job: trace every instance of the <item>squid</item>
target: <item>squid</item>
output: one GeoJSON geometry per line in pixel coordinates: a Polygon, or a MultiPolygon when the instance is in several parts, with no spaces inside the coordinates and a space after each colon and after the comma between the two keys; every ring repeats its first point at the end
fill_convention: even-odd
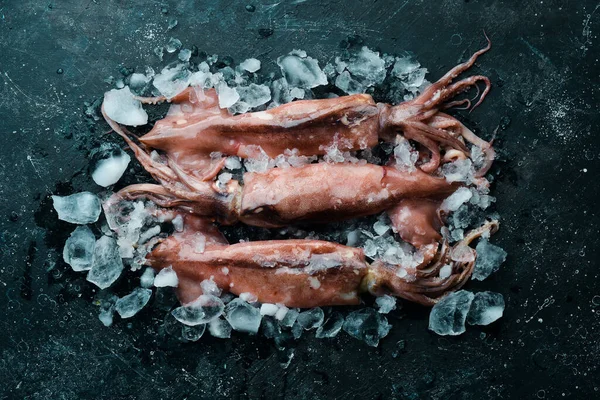
{"type": "MultiPolygon", "coordinates": [[[[483,140],[444,110],[463,105],[471,110],[479,105],[490,90],[489,78],[478,75],[452,82],[492,46],[488,39],[487,46],[473,54],[468,61],[453,68],[414,99],[394,106],[375,102],[370,95],[360,94],[329,99],[296,101],[267,110],[233,116],[219,108],[216,91],[191,87],[171,99],[170,111],[145,135],[138,137],[108,117],[102,108],[104,117],[113,130],[124,139],[142,165],[159,184],[132,184],[110,198],[108,207],[116,206],[120,200],[146,198],[184,219],[184,229],[160,240],[146,258],[147,264],[158,270],[171,266],[179,276],[178,295],[182,303],[189,303],[202,294],[200,282],[210,278],[223,290],[236,294],[251,292],[261,302],[278,303],[293,307],[358,304],[360,293],[389,294],[429,306],[435,304],[443,295],[464,285],[472,273],[477,253],[468,245],[478,237],[496,232],[498,221],[491,221],[467,234],[463,240],[451,247],[440,233],[444,218],[441,202],[462,185],[456,182],[449,182],[436,172],[442,163],[470,157],[468,143],[481,149],[485,159],[474,177],[485,184],[484,176],[494,160],[493,144],[483,140]],[[396,265],[385,260],[368,262],[362,250],[320,240],[275,240],[229,244],[213,223],[240,223],[269,228],[301,224],[325,223],[381,213],[388,212],[395,233],[414,247],[420,261],[413,265],[396,265]],[[392,163],[381,165],[365,163],[315,163],[244,174],[242,181],[233,180],[223,183],[214,179],[223,167],[227,156],[254,158],[263,153],[273,158],[292,150],[306,156],[325,155],[329,146],[335,145],[342,151],[366,150],[382,141],[393,142],[409,139],[421,147],[416,169],[399,169],[392,163]],[[454,100],[455,96],[472,87],[477,87],[479,98],[473,107],[470,99],[454,100]],[[479,94],[478,82],[485,83],[485,89],[479,94]]],[[[158,103],[167,98],[138,98],[144,103],[158,103]]]]}

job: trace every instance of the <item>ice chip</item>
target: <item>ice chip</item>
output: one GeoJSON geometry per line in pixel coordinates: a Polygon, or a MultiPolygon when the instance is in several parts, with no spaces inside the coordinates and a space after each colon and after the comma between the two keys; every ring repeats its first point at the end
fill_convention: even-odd
{"type": "Polygon", "coordinates": [[[281,304],[277,304],[278,309],[277,310],[274,316],[276,320],[282,321],[285,317],[287,314],[289,310],[285,305],[281,304]]]}
{"type": "Polygon", "coordinates": [[[140,278],[140,283],[141,287],[145,288],[149,288],[153,286],[155,273],[154,272],[153,268],[149,267],[147,267],[144,271],[140,278]]]}
{"type": "Polygon", "coordinates": [[[317,60],[306,56],[306,53],[298,51],[294,51],[289,54],[278,58],[277,62],[289,86],[293,87],[297,87],[305,89],[310,89],[318,86],[327,84],[327,78],[319,66],[317,60]]]}
{"type": "Polygon", "coordinates": [[[192,52],[188,49],[182,49],[178,54],[178,59],[183,62],[187,62],[190,60],[192,52]]]}
{"type": "Polygon", "coordinates": [[[264,316],[275,316],[279,308],[276,304],[264,303],[263,303],[260,308],[260,314],[264,316]]]}
{"type": "Polygon", "coordinates": [[[261,327],[262,334],[267,338],[274,338],[280,336],[282,332],[281,328],[275,319],[269,316],[264,316],[266,317],[262,318],[261,327]]]}
{"type": "Polygon", "coordinates": [[[74,271],[85,271],[92,268],[94,257],[94,251],[96,240],[92,231],[86,226],[78,226],[71,234],[65,244],[63,251],[63,258],[66,263],[69,264],[74,271]]]}
{"type": "Polygon", "coordinates": [[[254,307],[243,300],[238,298],[233,300],[227,304],[226,311],[226,318],[227,320],[234,330],[244,332],[255,334],[257,333],[261,323],[261,317],[260,310],[254,307]]]}
{"type": "Polygon", "coordinates": [[[412,57],[408,56],[403,57],[396,58],[392,71],[392,75],[398,78],[403,79],[407,77],[411,73],[418,69],[420,67],[420,63],[412,57]]]}
{"type": "Polygon", "coordinates": [[[242,165],[238,157],[234,156],[229,156],[225,161],[225,167],[230,170],[234,170],[241,169],[242,165]]]}
{"type": "Polygon", "coordinates": [[[70,223],[83,225],[96,222],[101,212],[101,203],[97,196],[89,192],[81,192],[67,196],[52,196],[54,209],[57,211],[59,219],[70,223]]]}
{"type": "Polygon", "coordinates": [[[159,90],[160,93],[168,99],[171,99],[188,87],[191,74],[184,64],[180,64],[171,68],[165,68],[158,74],[154,78],[153,84],[155,88],[159,90]]]}
{"type": "Polygon", "coordinates": [[[361,78],[361,81],[367,86],[371,86],[382,83],[386,76],[386,72],[384,60],[380,58],[379,53],[373,51],[364,46],[358,54],[353,57],[348,63],[346,67],[351,75],[361,78]]]}
{"type": "Polygon", "coordinates": [[[317,328],[316,335],[315,333],[316,338],[332,338],[336,336],[341,330],[344,323],[344,318],[342,314],[335,311],[331,313],[331,314],[323,324],[317,328]]]}
{"type": "Polygon", "coordinates": [[[209,279],[205,280],[203,280],[200,284],[203,294],[207,294],[219,297],[221,294],[221,290],[213,280],[209,279]]]}
{"type": "Polygon", "coordinates": [[[445,279],[451,276],[452,274],[452,266],[450,265],[445,265],[440,268],[439,274],[439,278],[441,279],[445,279]]]}
{"type": "Polygon", "coordinates": [[[443,201],[441,207],[443,210],[450,211],[456,211],[461,205],[470,200],[473,195],[470,189],[465,187],[460,187],[452,194],[443,201]]]}
{"type": "Polygon", "coordinates": [[[302,312],[297,316],[297,320],[304,329],[308,330],[320,327],[323,323],[324,319],[324,312],[320,307],[316,307],[302,312]]]}
{"type": "Polygon", "coordinates": [[[240,67],[245,70],[251,73],[253,73],[257,71],[261,68],[261,62],[257,59],[253,58],[249,58],[240,63],[240,67]]]}
{"type": "Polygon", "coordinates": [[[396,298],[389,295],[384,295],[376,298],[376,303],[378,307],[378,312],[382,314],[386,314],[390,312],[391,311],[396,309],[396,298]]]}
{"type": "Polygon", "coordinates": [[[178,39],[170,37],[169,41],[165,47],[168,53],[173,53],[182,47],[182,42],[178,39]]]}
{"type": "Polygon", "coordinates": [[[386,336],[389,332],[391,327],[386,318],[381,314],[371,308],[365,308],[360,310],[355,311],[348,314],[343,325],[343,329],[351,336],[355,338],[363,341],[370,346],[377,347],[380,340],[386,336]]]}
{"type": "Polygon", "coordinates": [[[440,335],[459,335],[465,332],[465,322],[472,302],[475,297],[473,293],[464,290],[460,290],[449,294],[445,296],[434,305],[430,313],[429,320],[429,329],[440,335]]]}
{"type": "Polygon", "coordinates": [[[230,338],[232,329],[230,324],[225,320],[221,318],[215,318],[208,323],[209,331],[212,336],[219,338],[230,338]]]}
{"type": "Polygon", "coordinates": [[[399,142],[394,149],[395,168],[401,171],[415,171],[415,164],[418,159],[418,152],[413,149],[409,141],[405,139],[399,141],[399,142]]]}
{"type": "Polygon", "coordinates": [[[200,324],[202,325],[188,326],[186,325],[182,326],[181,333],[182,331],[182,336],[185,340],[192,341],[196,341],[200,339],[203,335],[206,329],[206,324],[200,324]]]}
{"type": "Polygon", "coordinates": [[[499,247],[490,243],[487,239],[481,239],[475,248],[477,255],[473,272],[472,279],[482,281],[498,270],[500,266],[505,260],[507,255],[506,251],[499,247]]]}
{"type": "Polygon", "coordinates": [[[365,87],[358,81],[352,78],[352,77],[348,71],[345,71],[338,75],[335,81],[335,86],[343,91],[348,94],[355,94],[364,93],[365,87]]]}
{"type": "Polygon", "coordinates": [[[288,327],[292,327],[296,321],[299,314],[299,311],[296,309],[288,309],[288,310],[284,316],[280,319],[282,326],[288,327]]]}
{"type": "Polygon", "coordinates": [[[112,238],[107,236],[103,236],[96,241],[94,252],[94,259],[92,267],[89,271],[86,279],[102,289],[104,289],[108,287],[117,280],[124,268],[122,260],[119,253],[117,242],[112,238]]]}
{"type": "Polygon", "coordinates": [[[239,94],[235,88],[230,88],[223,82],[217,86],[217,90],[219,102],[219,108],[228,108],[234,105],[240,98],[239,94]]]}
{"type": "Polygon", "coordinates": [[[171,313],[178,321],[185,325],[194,326],[207,323],[214,319],[218,318],[223,312],[224,308],[224,304],[218,297],[211,295],[201,295],[197,299],[190,303],[184,305],[173,310],[171,313]]]}
{"type": "Polygon", "coordinates": [[[139,312],[148,302],[152,294],[152,290],[143,288],[136,288],[129,294],[121,298],[117,301],[115,305],[115,309],[123,319],[129,318],[133,316],[139,312]]]}
{"type": "Polygon", "coordinates": [[[103,323],[104,326],[111,326],[113,322],[113,316],[115,309],[115,305],[118,300],[118,297],[112,294],[106,294],[100,301],[100,312],[98,316],[99,320],[103,323]]]}
{"type": "Polygon", "coordinates": [[[127,168],[131,159],[129,155],[119,148],[113,148],[109,151],[106,151],[96,163],[94,171],[92,173],[92,178],[95,183],[103,187],[107,187],[116,183],[120,179],[127,168]]]}
{"type": "Polygon", "coordinates": [[[474,169],[471,160],[467,158],[468,159],[454,161],[454,162],[444,164],[442,167],[442,172],[448,182],[464,182],[468,183],[473,179],[474,169]]]}
{"type": "Polygon", "coordinates": [[[390,227],[390,226],[379,220],[375,222],[373,226],[373,229],[378,236],[382,236],[389,231],[390,227]]]}
{"type": "Polygon", "coordinates": [[[118,123],[129,126],[138,126],[147,124],[148,120],[148,116],[139,100],[135,99],[133,94],[128,86],[126,86],[122,89],[114,89],[107,92],[104,95],[103,109],[108,117],[118,123]]]}
{"type": "Polygon", "coordinates": [[[237,93],[239,94],[239,98],[242,102],[246,103],[249,108],[254,108],[264,104],[271,100],[271,92],[268,86],[251,83],[250,85],[237,87],[237,93]]]}
{"type": "Polygon", "coordinates": [[[493,292],[481,292],[476,293],[467,316],[467,323],[474,325],[487,325],[497,320],[502,317],[505,306],[505,302],[503,297],[501,294],[493,292]]]}
{"type": "Polygon", "coordinates": [[[177,287],[179,282],[176,272],[173,269],[171,265],[169,267],[161,269],[159,273],[155,277],[153,283],[155,287],[177,287]]]}
{"type": "Polygon", "coordinates": [[[148,84],[150,80],[145,74],[139,73],[133,73],[129,78],[129,86],[132,88],[137,89],[139,90],[144,88],[146,84],[148,84]]]}

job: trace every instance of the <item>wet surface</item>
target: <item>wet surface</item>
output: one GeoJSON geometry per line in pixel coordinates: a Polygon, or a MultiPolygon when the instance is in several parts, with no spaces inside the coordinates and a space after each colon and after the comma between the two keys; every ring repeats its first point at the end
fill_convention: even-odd
{"type": "MultiPolygon", "coordinates": [[[[486,1],[266,1],[189,1],[154,2],[34,1],[0,3],[0,131],[4,140],[0,150],[0,295],[3,333],[0,338],[0,397],[9,399],[90,398],[122,399],[279,398],[402,399],[437,398],[581,398],[599,393],[598,377],[600,296],[596,250],[599,244],[597,210],[598,134],[600,5],[590,0],[566,6],[561,0],[529,3],[486,1]],[[276,57],[298,47],[322,62],[330,61],[358,37],[368,46],[391,54],[411,50],[434,79],[482,45],[482,28],[492,37],[493,49],[478,62],[476,71],[491,78],[494,88],[483,105],[460,119],[487,139],[498,126],[495,144],[501,158],[496,164],[494,193],[503,222],[495,241],[510,253],[504,267],[485,281],[468,283],[467,289],[502,292],[507,305],[503,319],[486,328],[472,328],[458,338],[441,338],[427,330],[427,310],[409,305],[388,315],[393,328],[376,349],[343,334],[333,340],[320,340],[306,334],[287,351],[278,351],[271,340],[239,334],[227,341],[206,336],[194,344],[173,340],[164,317],[175,300],[165,291],[135,318],[106,327],[99,322],[94,287],[65,265],[59,254],[73,226],[57,220],[48,196],[84,190],[99,191],[87,170],[91,150],[107,139],[108,126],[87,116],[85,103],[94,104],[110,86],[103,79],[121,76],[120,69],[164,66],[152,51],[175,36],[187,47],[240,60],[259,57],[266,72],[276,70],[276,57]]],[[[148,179],[138,166],[121,184],[148,179]]]]}

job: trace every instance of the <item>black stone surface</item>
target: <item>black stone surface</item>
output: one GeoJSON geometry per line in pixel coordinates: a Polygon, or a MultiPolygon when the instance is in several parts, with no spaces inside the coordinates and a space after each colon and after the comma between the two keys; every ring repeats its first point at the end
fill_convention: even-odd
{"type": "Polygon", "coordinates": [[[295,0],[227,1],[7,0],[0,2],[0,307],[0,399],[217,399],[222,398],[365,399],[598,398],[600,391],[600,287],[598,283],[598,233],[599,87],[600,5],[595,1],[425,1],[295,0]],[[469,289],[499,291],[508,303],[504,318],[488,328],[472,328],[457,338],[438,337],[427,330],[427,310],[409,306],[390,315],[393,331],[374,349],[343,334],[333,340],[319,340],[308,334],[293,346],[293,358],[276,350],[271,340],[239,334],[227,341],[204,337],[197,343],[186,344],[170,340],[163,327],[164,310],[159,299],[131,321],[117,321],[108,329],[98,322],[93,286],[65,267],[59,252],[73,226],[57,221],[47,196],[85,190],[98,191],[87,171],[89,153],[104,137],[107,125],[86,118],[84,102],[96,102],[110,86],[103,79],[120,75],[119,67],[163,66],[152,51],[173,36],[188,47],[241,60],[254,55],[262,60],[266,70],[275,70],[275,57],[299,47],[323,62],[333,59],[348,36],[359,35],[369,47],[390,53],[412,50],[434,79],[482,45],[484,28],[493,41],[493,50],[481,58],[475,71],[490,76],[495,87],[482,107],[461,119],[488,139],[499,125],[496,145],[500,155],[494,192],[504,222],[495,240],[510,253],[504,268],[486,281],[468,284],[469,289]],[[177,27],[167,32],[170,20],[177,19],[177,27]]]}

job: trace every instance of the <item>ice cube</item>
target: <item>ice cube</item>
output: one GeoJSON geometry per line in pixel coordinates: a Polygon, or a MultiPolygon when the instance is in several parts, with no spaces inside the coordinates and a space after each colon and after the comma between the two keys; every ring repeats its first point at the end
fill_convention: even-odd
{"type": "Polygon", "coordinates": [[[184,325],[181,330],[183,338],[188,341],[196,341],[200,339],[203,335],[206,329],[206,324],[202,324],[200,325],[190,326],[184,325]]]}
{"type": "Polygon", "coordinates": [[[249,304],[240,298],[233,300],[227,304],[226,311],[226,318],[227,320],[234,330],[253,334],[257,333],[261,323],[261,317],[260,310],[249,304]]]}
{"type": "Polygon", "coordinates": [[[343,328],[349,335],[357,339],[362,340],[369,346],[377,347],[380,340],[386,336],[390,332],[391,327],[386,318],[381,314],[369,307],[349,313],[346,317],[343,328]]]}
{"type": "Polygon", "coordinates": [[[176,272],[173,269],[171,265],[169,267],[161,269],[154,279],[154,283],[153,283],[155,287],[177,287],[179,282],[176,272]]]}
{"type": "Polygon", "coordinates": [[[269,316],[262,317],[261,328],[262,334],[267,338],[273,338],[277,337],[282,334],[281,328],[275,319],[269,316]]]}
{"type": "Polygon", "coordinates": [[[472,302],[474,298],[474,294],[465,290],[461,290],[449,294],[445,296],[434,305],[430,313],[429,320],[429,329],[440,335],[459,335],[465,332],[465,322],[472,302]]]}
{"type": "Polygon", "coordinates": [[[234,105],[240,98],[240,96],[236,89],[228,87],[226,83],[222,82],[217,86],[217,90],[219,102],[219,108],[228,108],[234,105]]]}
{"type": "Polygon", "coordinates": [[[451,276],[452,274],[452,266],[450,265],[445,265],[441,267],[439,273],[439,278],[441,279],[445,279],[451,276]]]}
{"type": "Polygon", "coordinates": [[[379,53],[375,52],[364,46],[358,54],[349,61],[346,67],[350,74],[360,78],[364,85],[371,86],[382,83],[386,75],[384,59],[380,58],[379,53]]]}
{"type": "Polygon", "coordinates": [[[148,121],[148,116],[139,100],[135,99],[133,94],[128,86],[127,86],[122,89],[112,89],[104,94],[104,99],[103,106],[104,111],[108,117],[118,123],[129,126],[136,126],[145,125],[148,121]]]}
{"type": "Polygon", "coordinates": [[[229,156],[225,161],[225,168],[229,169],[230,170],[234,170],[241,169],[242,166],[240,161],[238,157],[234,156],[229,156]]]}
{"type": "Polygon", "coordinates": [[[347,233],[347,237],[346,246],[350,246],[353,247],[357,245],[359,240],[359,231],[357,230],[352,230],[347,233]]]}
{"type": "Polygon", "coordinates": [[[253,303],[258,301],[257,296],[249,292],[244,292],[239,294],[239,298],[244,301],[249,303],[253,303]]]}
{"type": "Polygon", "coordinates": [[[239,95],[239,99],[243,102],[246,103],[249,108],[254,108],[264,104],[271,100],[271,92],[268,86],[262,85],[257,85],[252,83],[248,86],[237,87],[237,91],[239,95]]]}
{"type": "Polygon", "coordinates": [[[465,159],[463,160],[459,160],[449,163],[447,163],[442,166],[442,172],[448,182],[464,182],[469,183],[473,179],[474,169],[472,163],[470,159],[465,159]]]}
{"type": "Polygon", "coordinates": [[[320,307],[316,307],[302,312],[298,315],[297,320],[304,329],[308,330],[320,327],[323,323],[324,319],[324,312],[320,307]]]}
{"type": "Polygon", "coordinates": [[[306,89],[310,89],[318,86],[327,84],[327,78],[319,66],[317,60],[310,57],[307,57],[305,52],[297,51],[293,51],[287,55],[278,58],[277,62],[288,84],[293,87],[298,87],[306,89]]]}
{"type": "Polygon", "coordinates": [[[501,264],[506,260],[507,252],[498,246],[491,244],[488,240],[483,238],[479,242],[476,247],[477,256],[473,272],[472,279],[482,281],[498,270],[501,264]]]}
{"type": "Polygon", "coordinates": [[[190,303],[184,305],[173,310],[171,313],[177,320],[185,325],[194,326],[207,323],[214,319],[218,318],[223,312],[224,308],[224,304],[218,297],[211,295],[200,295],[197,299],[190,303]]]}
{"type": "Polygon", "coordinates": [[[275,316],[279,308],[276,304],[267,303],[263,303],[260,308],[260,314],[264,316],[275,316]]]}
{"type": "Polygon", "coordinates": [[[382,314],[386,314],[390,312],[391,311],[396,309],[396,298],[389,295],[384,295],[376,298],[376,303],[378,307],[378,312],[382,314]]]}
{"type": "Polygon", "coordinates": [[[144,288],[149,288],[153,286],[155,273],[154,272],[153,268],[149,267],[147,267],[142,275],[141,274],[140,281],[140,285],[144,288]]]}
{"type": "Polygon", "coordinates": [[[169,41],[165,47],[168,53],[173,53],[182,47],[182,42],[178,39],[171,37],[169,40],[169,41]]]}
{"type": "Polygon", "coordinates": [[[251,73],[253,73],[257,71],[261,68],[261,63],[258,59],[254,58],[249,58],[240,63],[240,67],[245,70],[251,73]]]}
{"type": "Polygon", "coordinates": [[[365,87],[358,81],[352,78],[352,77],[348,71],[344,71],[335,79],[335,86],[343,91],[348,94],[353,94],[364,93],[365,87]]]}
{"type": "Polygon", "coordinates": [[[86,226],[78,226],[71,234],[65,244],[63,251],[63,258],[66,263],[69,264],[74,271],[85,271],[92,268],[94,257],[94,251],[96,240],[92,231],[86,226]]]}
{"type": "Polygon", "coordinates": [[[470,189],[465,187],[459,187],[455,192],[445,199],[442,203],[441,208],[446,211],[455,211],[463,204],[471,199],[472,193],[470,189]]]}
{"type": "Polygon", "coordinates": [[[221,295],[221,290],[217,285],[212,279],[207,279],[209,280],[203,280],[200,284],[202,290],[204,295],[205,294],[212,295],[217,297],[221,295]]]}
{"type": "Polygon", "coordinates": [[[103,145],[103,146],[97,154],[98,159],[95,164],[95,167],[92,173],[92,178],[95,183],[103,187],[107,187],[116,183],[120,179],[127,168],[130,161],[131,157],[121,149],[117,147],[103,145]]]}
{"type": "Polygon", "coordinates": [[[218,179],[219,183],[223,185],[227,184],[232,178],[232,174],[230,173],[225,172],[220,174],[219,173],[218,179]]]}
{"type": "Polygon", "coordinates": [[[472,325],[487,325],[497,320],[502,317],[505,306],[505,302],[503,297],[500,293],[490,292],[480,292],[475,294],[474,298],[467,316],[467,322],[472,325]]]}
{"type": "Polygon", "coordinates": [[[292,327],[296,321],[298,316],[299,316],[299,311],[296,309],[289,309],[286,313],[284,317],[279,321],[281,321],[281,325],[287,327],[292,327]]]}
{"type": "Polygon", "coordinates": [[[405,139],[401,139],[398,143],[394,149],[395,166],[397,170],[404,171],[415,171],[415,164],[418,159],[418,152],[413,149],[409,141],[405,139]]]}
{"type": "Polygon", "coordinates": [[[115,309],[115,305],[118,299],[118,297],[112,294],[106,294],[100,301],[100,312],[98,316],[99,320],[103,323],[104,326],[111,326],[113,322],[113,316],[115,309]]]}
{"type": "Polygon", "coordinates": [[[129,78],[129,84],[130,88],[133,88],[139,90],[143,89],[149,82],[151,80],[145,74],[139,73],[133,73],[129,78]]]}
{"type": "Polygon", "coordinates": [[[419,88],[425,81],[425,76],[428,71],[426,68],[419,68],[414,70],[407,74],[403,82],[405,86],[409,89],[414,88],[419,88]]]}
{"type": "Polygon", "coordinates": [[[390,227],[390,226],[386,224],[382,221],[379,220],[374,223],[373,228],[375,232],[378,236],[382,236],[389,231],[390,227]]]}
{"type": "Polygon", "coordinates": [[[277,304],[278,309],[277,310],[274,316],[276,320],[282,321],[286,316],[289,310],[285,305],[281,304],[277,304]]]}
{"type": "Polygon", "coordinates": [[[101,212],[101,203],[97,196],[89,192],[81,192],[67,196],[52,196],[54,209],[57,211],[59,219],[70,223],[83,225],[96,222],[101,212]]]}
{"type": "Polygon", "coordinates": [[[192,52],[188,49],[182,49],[178,54],[178,59],[183,62],[187,62],[190,60],[192,52]]]}
{"type": "Polygon", "coordinates": [[[405,79],[408,75],[416,70],[420,67],[420,63],[412,57],[408,56],[404,56],[406,57],[401,57],[397,58],[394,64],[392,71],[392,75],[396,77],[401,79],[405,79]]]}
{"type": "Polygon", "coordinates": [[[171,68],[166,67],[158,74],[154,78],[153,84],[155,88],[159,90],[160,93],[168,99],[171,99],[188,87],[191,74],[190,72],[184,64],[180,64],[171,68]]]}
{"type": "Polygon", "coordinates": [[[317,328],[316,335],[315,333],[316,338],[332,338],[336,336],[341,330],[344,323],[344,318],[342,314],[335,311],[331,313],[331,314],[323,324],[317,328]]]}
{"type": "Polygon", "coordinates": [[[152,290],[144,288],[136,288],[129,294],[121,298],[117,301],[115,305],[115,309],[123,319],[129,318],[133,316],[139,312],[148,302],[152,294],[152,290]]]}
{"type": "Polygon", "coordinates": [[[92,267],[89,271],[86,279],[102,289],[104,289],[108,287],[117,280],[124,268],[122,260],[119,253],[117,242],[112,238],[107,236],[103,236],[95,242],[94,259],[92,267]]]}
{"type": "Polygon", "coordinates": [[[208,323],[209,331],[212,336],[219,338],[230,338],[232,329],[230,324],[225,320],[221,318],[215,318],[208,323]]]}

